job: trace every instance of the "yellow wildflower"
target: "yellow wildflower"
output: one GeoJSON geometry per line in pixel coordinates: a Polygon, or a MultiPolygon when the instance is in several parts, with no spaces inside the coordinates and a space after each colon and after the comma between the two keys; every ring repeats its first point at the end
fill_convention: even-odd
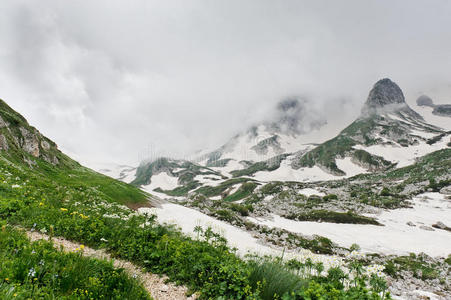
{"type": "Polygon", "coordinates": [[[85,246],[82,244],[81,246],[80,244],[80,249],[83,250],[84,250],[85,246]]]}
{"type": "Polygon", "coordinates": [[[61,212],[62,210],[63,212],[69,210],[65,208],[60,208],[61,212]]]}
{"type": "Polygon", "coordinates": [[[41,202],[40,201],[39,206],[43,206],[44,204],[45,203],[41,202]]]}

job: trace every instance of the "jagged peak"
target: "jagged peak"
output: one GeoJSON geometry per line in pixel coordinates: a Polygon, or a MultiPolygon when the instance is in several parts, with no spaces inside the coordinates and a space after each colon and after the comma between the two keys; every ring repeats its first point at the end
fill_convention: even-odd
{"type": "Polygon", "coordinates": [[[404,94],[399,86],[389,78],[384,78],[375,83],[375,84],[369,93],[368,97],[362,109],[362,116],[377,115],[382,115],[388,113],[402,113],[415,119],[423,119],[420,115],[411,109],[405,101],[404,94]]]}
{"type": "Polygon", "coordinates": [[[372,113],[376,112],[381,109],[383,109],[402,106],[406,105],[404,95],[400,87],[394,82],[388,78],[384,78],[375,83],[369,94],[367,99],[363,108],[363,112],[368,112],[372,113]]]}

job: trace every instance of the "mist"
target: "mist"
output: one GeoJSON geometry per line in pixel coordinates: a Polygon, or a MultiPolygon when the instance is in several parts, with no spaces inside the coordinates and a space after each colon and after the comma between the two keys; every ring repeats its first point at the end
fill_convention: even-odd
{"type": "Polygon", "coordinates": [[[288,97],[299,96],[308,99],[320,119],[345,124],[357,117],[373,84],[381,78],[389,77],[401,87],[409,104],[424,92],[432,97],[436,104],[451,102],[451,2],[446,0],[362,1],[182,1],[46,1],[2,0],[0,4],[0,97],[25,116],[30,123],[58,144],[62,150],[82,161],[110,162],[136,164],[142,152],[151,147],[163,152],[182,155],[202,149],[219,147],[235,134],[277,113],[277,104],[288,97]]]}

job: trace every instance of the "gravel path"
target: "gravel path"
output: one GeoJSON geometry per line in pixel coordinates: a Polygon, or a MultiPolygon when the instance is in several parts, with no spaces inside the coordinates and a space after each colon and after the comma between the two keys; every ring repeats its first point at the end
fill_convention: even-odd
{"type": "MultiPolygon", "coordinates": [[[[166,277],[161,277],[157,275],[146,272],[137,266],[127,261],[118,259],[114,259],[107,253],[103,250],[97,250],[84,246],[83,255],[87,257],[102,259],[112,260],[115,267],[118,268],[123,268],[132,276],[137,276],[143,284],[146,289],[154,299],[161,300],[197,299],[195,295],[189,297],[186,296],[187,288],[183,286],[177,286],[171,283],[165,283],[166,277]]],[[[67,252],[73,252],[80,248],[81,244],[57,237],[53,237],[52,241],[57,248],[63,245],[63,250],[67,252]]],[[[44,239],[44,240],[48,240],[48,236],[39,232],[33,231],[35,232],[26,231],[28,237],[33,241],[44,239]]]]}

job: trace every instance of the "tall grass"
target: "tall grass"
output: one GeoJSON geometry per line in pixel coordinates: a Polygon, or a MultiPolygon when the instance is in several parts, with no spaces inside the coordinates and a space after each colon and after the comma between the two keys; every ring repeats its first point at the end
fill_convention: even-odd
{"type": "Polygon", "coordinates": [[[260,295],[263,300],[269,299],[268,300],[280,298],[285,294],[306,288],[309,281],[301,278],[290,271],[280,261],[267,258],[263,258],[261,259],[254,259],[249,262],[252,271],[249,278],[252,286],[261,286],[261,291],[260,295]]]}

